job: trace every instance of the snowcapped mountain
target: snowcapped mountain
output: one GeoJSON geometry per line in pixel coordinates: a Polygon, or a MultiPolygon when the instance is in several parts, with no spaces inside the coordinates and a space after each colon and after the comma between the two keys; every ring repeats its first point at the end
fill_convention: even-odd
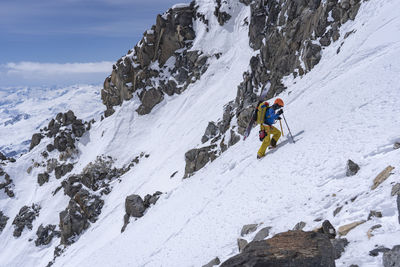
{"type": "Polygon", "coordinates": [[[384,266],[384,252],[400,244],[400,148],[400,99],[398,77],[400,73],[400,2],[395,0],[342,1],[226,1],[198,0],[189,5],[177,5],[158,18],[155,25],[131,51],[116,63],[101,92],[101,100],[97,86],[38,91],[39,98],[32,98],[33,89],[2,91],[1,145],[19,153],[30,149],[14,162],[1,160],[0,178],[0,266],[189,266],[202,266],[217,256],[222,263],[239,253],[238,242],[251,242],[258,231],[241,235],[242,226],[254,224],[269,237],[295,228],[312,231],[328,220],[349,243],[335,261],[336,266],[384,266]],[[285,124],[276,150],[269,150],[262,160],[255,159],[260,145],[257,127],[244,142],[242,136],[258,96],[266,84],[271,102],[278,96],[285,101],[284,114],[296,142],[292,142],[285,124]],[[358,164],[359,168],[345,170],[349,159],[358,164]],[[25,141],[27,132],[34,134],[29,146],[25,141]],[[5,142],[5,137],[14,131],[19,133],[5,142]],[[105,109],[104,119],[99,112],[105,109]],[[100,109],[100,100],[106,107],[100,109]]]}

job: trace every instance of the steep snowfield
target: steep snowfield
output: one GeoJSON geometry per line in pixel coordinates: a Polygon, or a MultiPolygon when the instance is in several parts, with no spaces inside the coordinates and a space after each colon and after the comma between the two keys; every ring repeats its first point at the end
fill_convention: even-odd
{"type": "Polygon", "coordinates": [[[97,117],[104,109],[100,97],[100,87],[89,85],[77,85],[64,88],[43,88],[39,87],[9,88],[0,88],[0,137],[0,151],[9,156],[19,156],[19,154],[29,150],[30,139],[33,133],[47,125],[50,119],[60,112],[65,112],[70,109],[74,111],[78,117],[85,120],[97,117]]]}
{"type": "MultiPolygon", "coordinates": [[[[217,256],[223,261],[238,252],[236,241],[244,224],[257,223],[272,227],[271,235],[288,230],[300,221],[306,222],[306,231],[321,225],[315,219],[329,219],[335,227],[367,218],[370,210],[382,211],[383,217],[370,220],[351,231],[347,236],[350,243],[336,265],[382,266],[382,254],[373,258],[367,254],[378,245],[391,246],[399,244],[400,228],[395,200],[390,194],[392,184],[400,180],[400,150],[393,150],[393,143],[400,140],[400,87],[398,80],[400,73],[400,2],[395,0],[371,0],[363,3],[355,21],[349,22],[341,28],[341,39],[324,50],[321,62],[303,78],[286,78],[288,89],[282,96],[286,104],[285,115],[296,140],[296,144],[288,143],[286,127],[278,149],[269,152],[263,160],[256,160],[256,153],[260,145],[255,128],[246,141],[241,141],[189,179],[182,180],[184,169],[184,153],[198,145],[208,122],[222,117],[222,105],[235,98],[236,90],[253,52],[248,46],[247,27],[243,22],[250,9],[239,4],[233,7],[236,14],[222,29],[210,20],[210,32],[206,34],[202,25],[196,25],[199,40],[194,45],[210,53],[222,52],[222,57],[213,61],[207,71],[197,83],[190,86],[182,95],[169,97],[146,116],[138,116],[134,111],[139,105],[133,101],[124,103],[113,116],[95,124],[78,148],[83,152],[73,172],[78,172],[98,155],[105,154],[117,158],[121,167],[143,151],[151,155],[116,182],[112,192],[104,198],[105,205],[99,218],[56,262],[54,266],[200,266],[217,256]],[[135,193],[143,196],[157,190],[165,192],[155,206],[148,209],[144,217],[130,223],[122,235],[125,196],[135,193]],[[372,180],[388,165],[395,167],[392,175],[378,188],[371,191],[372,180]],[[361,165],[360,173],[346,178],[345,168],[348,158],[361,165]],[[369,228],[377,224],[383,225],[370,240],[366,234],[369,228]],[[333,210],[343,205],[343,210],[333,217],[333,210]],[[345,32],[356,30],[344,41],[345,32]],[[344,40],[340,53],[336,51],[344,40]]],[[[0,266],[44,266],[53,258],[53,250],[58,241],[45,248],[37,248],[28,239],[35,238],[35,231],[41,223],[58,224],[58,215],[67,205],[68,198],[59,193],[53,198],[50,193],[61,183],[51,175],[50,182],[40,187],[36,181],[37,172],[27,176],[25,171],[45,145],[41,143],[32,152],[21,157],[16,164],[5,168],[16,184],[16,199],[10,200],[0,195],[0,207],[11,219],[1,235],[0,248],[0,266]],[[19,239],[13,238],[11,222],[21,206],[35,202],[42,205],[41,215],[33,223],[33,231],[24,231],[19,239]]],[[[212,7],[203,6],[205,12],[213,12],[212,7]]]]}

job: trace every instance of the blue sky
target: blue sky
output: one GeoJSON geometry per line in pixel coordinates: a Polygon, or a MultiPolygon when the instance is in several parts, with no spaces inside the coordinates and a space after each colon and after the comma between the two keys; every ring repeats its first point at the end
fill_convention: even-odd
{"type": "Polygon", "coordinates": [[[149,28],[155,23],[156,15],[163,12],[176,3],[187,3],[191,1],[181,0],[148,0],[144,1],[130,0],[0,0],[0,86],[33,85],[42,85],[62,83],[102,83],[107,74],[111,71],[111,64],[123,55],[139,41],[144,31],[149,28]],[[55,78],[54,68],[62,72],[62,65],[69,62],[62,80],[55,78]],[[71,73],[71,78],[66,77],[71,69],[71,64],[76,67],[85,66],[82,73],[71,73]],[[92,63],[100,63],[98,72],[89,70],[88,66],[96,66],[92,63]],[[85,70],[89,72],[85,81],[85,70]],[[91,65],[86,65],[81,63],[91,63],[91,65]],[[107,62],[110,68],[106,70],[107,62]]]}

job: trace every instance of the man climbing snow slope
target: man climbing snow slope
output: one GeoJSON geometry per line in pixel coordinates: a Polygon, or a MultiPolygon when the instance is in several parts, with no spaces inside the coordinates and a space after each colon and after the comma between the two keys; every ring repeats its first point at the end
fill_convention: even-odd
{"type": "Polygon", "coordinates": [[[259,137],[262,142],[261,146],[257,154],[257,158],[259,159],[265,156],[266,149],[271,145],[271,148],[276,148],[277,143],[282,133],[275,127],[273,125],[277,120],[281,120],[280,114],[284,113],[282,109],[284,105],[283,99],[277,98],[271,108],[267,102],[260,103],[257,109],[258,110],[257,115],[257,121],[260,125],[259,137]]]}

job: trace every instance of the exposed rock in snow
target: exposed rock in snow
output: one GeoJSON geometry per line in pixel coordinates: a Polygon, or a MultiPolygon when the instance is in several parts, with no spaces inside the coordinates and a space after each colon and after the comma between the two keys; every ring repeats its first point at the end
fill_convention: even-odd
{"type": "Polygon", "coordinates": [[[374,180],[371,189],[372,190],[376,189],[379,185],[385,181],[391,174],[391,171],[395,168],[391,166],[388,166],[380,173],[378,175],[374,180]]]}
{"type": "Polygon", "coordinates": [[[61,243],[67,245],[74,243],[82,232],[87,229],[90,225],[90,223],[94,223],[97,219],[101,212],[104,202],[99,196],[90,194],[86,189],[80,189],[69,202],[68,207],[63,211],[59,214],[60,222],[59,224],[61,233],[61,243]]]}
{"type": "Polygon", "coordinates": [[[36,204],[32,204],[32,206],[31,207],[25,206],[20,209],[19,213],[18,213],[13,221],[14,229],[15,227],[13,234],[14,237],[20,237],[22,233],[26,226],[29,230],[32,230],[32,225],[33,219],[34,221],[38,215],[39,217],[40,206],[36,204]]]}
{"type": "Polygon", "coordinates": [[[46,172],[42,173],[39,173],[37,179],[38,182],[41,187],[44,183],[45,183],[49,181],[49,174],[46,172]]]}
{"type": "Polygon", "coordinates": [[[369,252],[369,255],[375,257],[379,255],[379,253],[382,253],[390,251],[391,250],[383,246],[380,246],[374,249],[369,252]]]}
{"type": "Polygon", "coordinates": [[[263,240],[270,235],[269,234],[269,233],[271,229],[271,227],[265,227],[261,229],[260,229],[255,236],[253,240],[254,241],[259,241],[263,240]]]}
{"type": "Polygon", "coordinates": [[[302,221],[298,223],[294,226],[293,230],[295,231],[299,230],[303,230],[306,225],[306,223],[302,221]]]}
{"type": "Polygon", "coordinates": [[[218,265],[221,263],[219,258],[217,257],[215,258],[208,263],[202,266],[203,267],[210,267],[218,265]]]}
{"type": "Polygon", "coordinates": [[[240,238],[238,239],[237,240],[238,248],[239,252],[242,252],[245,247],[247,246],[248,242],[247,240],[240,238]]]}
{"type": "Polygon", "coordinates": [[[357,174],[357,173],[360,169],[359,165],[358,165],[351,160],[349,159],[347,163],[346,174],[346,176],[353,176],[357,174]]]}
{"type": "Polygon", "coordinates": [[[10,217],[5,216],[1,210],[0,212],[0,234],[1,234],[6,225],[9,218],[10,217]]]}
{"type": "Polygon", "coordinates": [[[391,192],[391,196],[399,195],[400,193],[400,183],[395,183],[397,184],[393,185],[391,192]]]}
{"type": "Polygon", "coordinates": [[[335,260],[340,258],[342,254],[345,250],[345,248],[349,243],[347,239],[345,238],[339,238],[337,239],[332,239],[331,242],[334,249],[335,255],[335,260]]]}
{"type": "Polygon", "coordinates": [[[253,232],[257,230],[258,226],[258,224],[247,224],[249,225],[245,225],[242,227],[241,234],[242,237],[253,232]]]}
{"type": "Polygon", "coordinates": [[[125,208],[126,212],[129,216],[136,217],[138,218],[143,216],[144,212],[146,209],[143,199],[138,195],[137,195],[134,194],[127,197],[126,196],[125,204],[125,208]]]}
{"type": "Polygon", "coordinates": [[[240,254],[233,257],[222,263],[221,267],[234,266],[254,266],[258,265],[273,266],[326,266],[324,267],[335,266],[334,258],[335,254],[334,248],[326,235],[313,232],[291,231],[278,234],[271,238],[264,241],[254,241],[249,243],[240,254]]]}
{"type": "Polygon", "coordinates": [[[390,251],[384,252],[383,257],[383,266],[386,267],[400,267],[400,245],[395,245],[390,251]]]}
{"type": "Polygon", "coordinates": [[[197,17],[196,12],[195,1],[189,5],[181,6],[170,9],[163,15],[157,17],[156,24],[152,26],[151,31],[146,31],[141,41],[113,66],[113,70],[110,76],[106,78],[103,89],[101,93],[103,102],[107,108],[105,116],[110,116],[114,111],[113,106],[119,105],[124,101],[130,99],[136,95],[139,99],[141,104],[137,111],[141,116],[150,113],[154,106],[161,102],[164,98],[164,94],[170,95],[179,94],[185,90],[187,86],[200,78],[207,68],[207,56],[203,55],[201,51],[190,51],[195,34],[193,27],[193,22],[197,17]]]}
{"type": "Polygon", "coordinates": [[[41,246],[50,244],[50,243],[54,237],[59,237],[61,236],[60,232],[56,230],[56,225],[48,225],[44,227],[43,226],[41,223],[36,233],[37,237],[37,238],[35,241],[35,245],[37,246],[41,246]]]}
{"type": "Polygon", "coordinates": [[[13,181],[8,173],[6,173],[0,166],[0,190],[4,188],[4,192],[8,195],[7,196],[11,198],[14,197],[14,193],[12,189],[13,185],[13,181]]]}
{"type": "Polygon", "coordinates": [[[157,191],[152,195],[148,194],[144,197],[144,201],[139,195],[133,194],[128,196],[125,200],[125,209],[126,213],[124,216],[124,224],[120,232],[124,232],[129,222],[130,217],[132,217],[139,218],[143,216],[146,209],[150,207],[152,205],[156,204],[162,193],[162,192],[157,191]]]}
{"type": "Polygon", "coordinates": [[[340,236],[344,236],[348,233],[353,229],[362,224],[366,222],[365,220],[361,220],[363,221],[358,221],[348,224],[344,225],[339,227],[338,232],[340,236]]]}

